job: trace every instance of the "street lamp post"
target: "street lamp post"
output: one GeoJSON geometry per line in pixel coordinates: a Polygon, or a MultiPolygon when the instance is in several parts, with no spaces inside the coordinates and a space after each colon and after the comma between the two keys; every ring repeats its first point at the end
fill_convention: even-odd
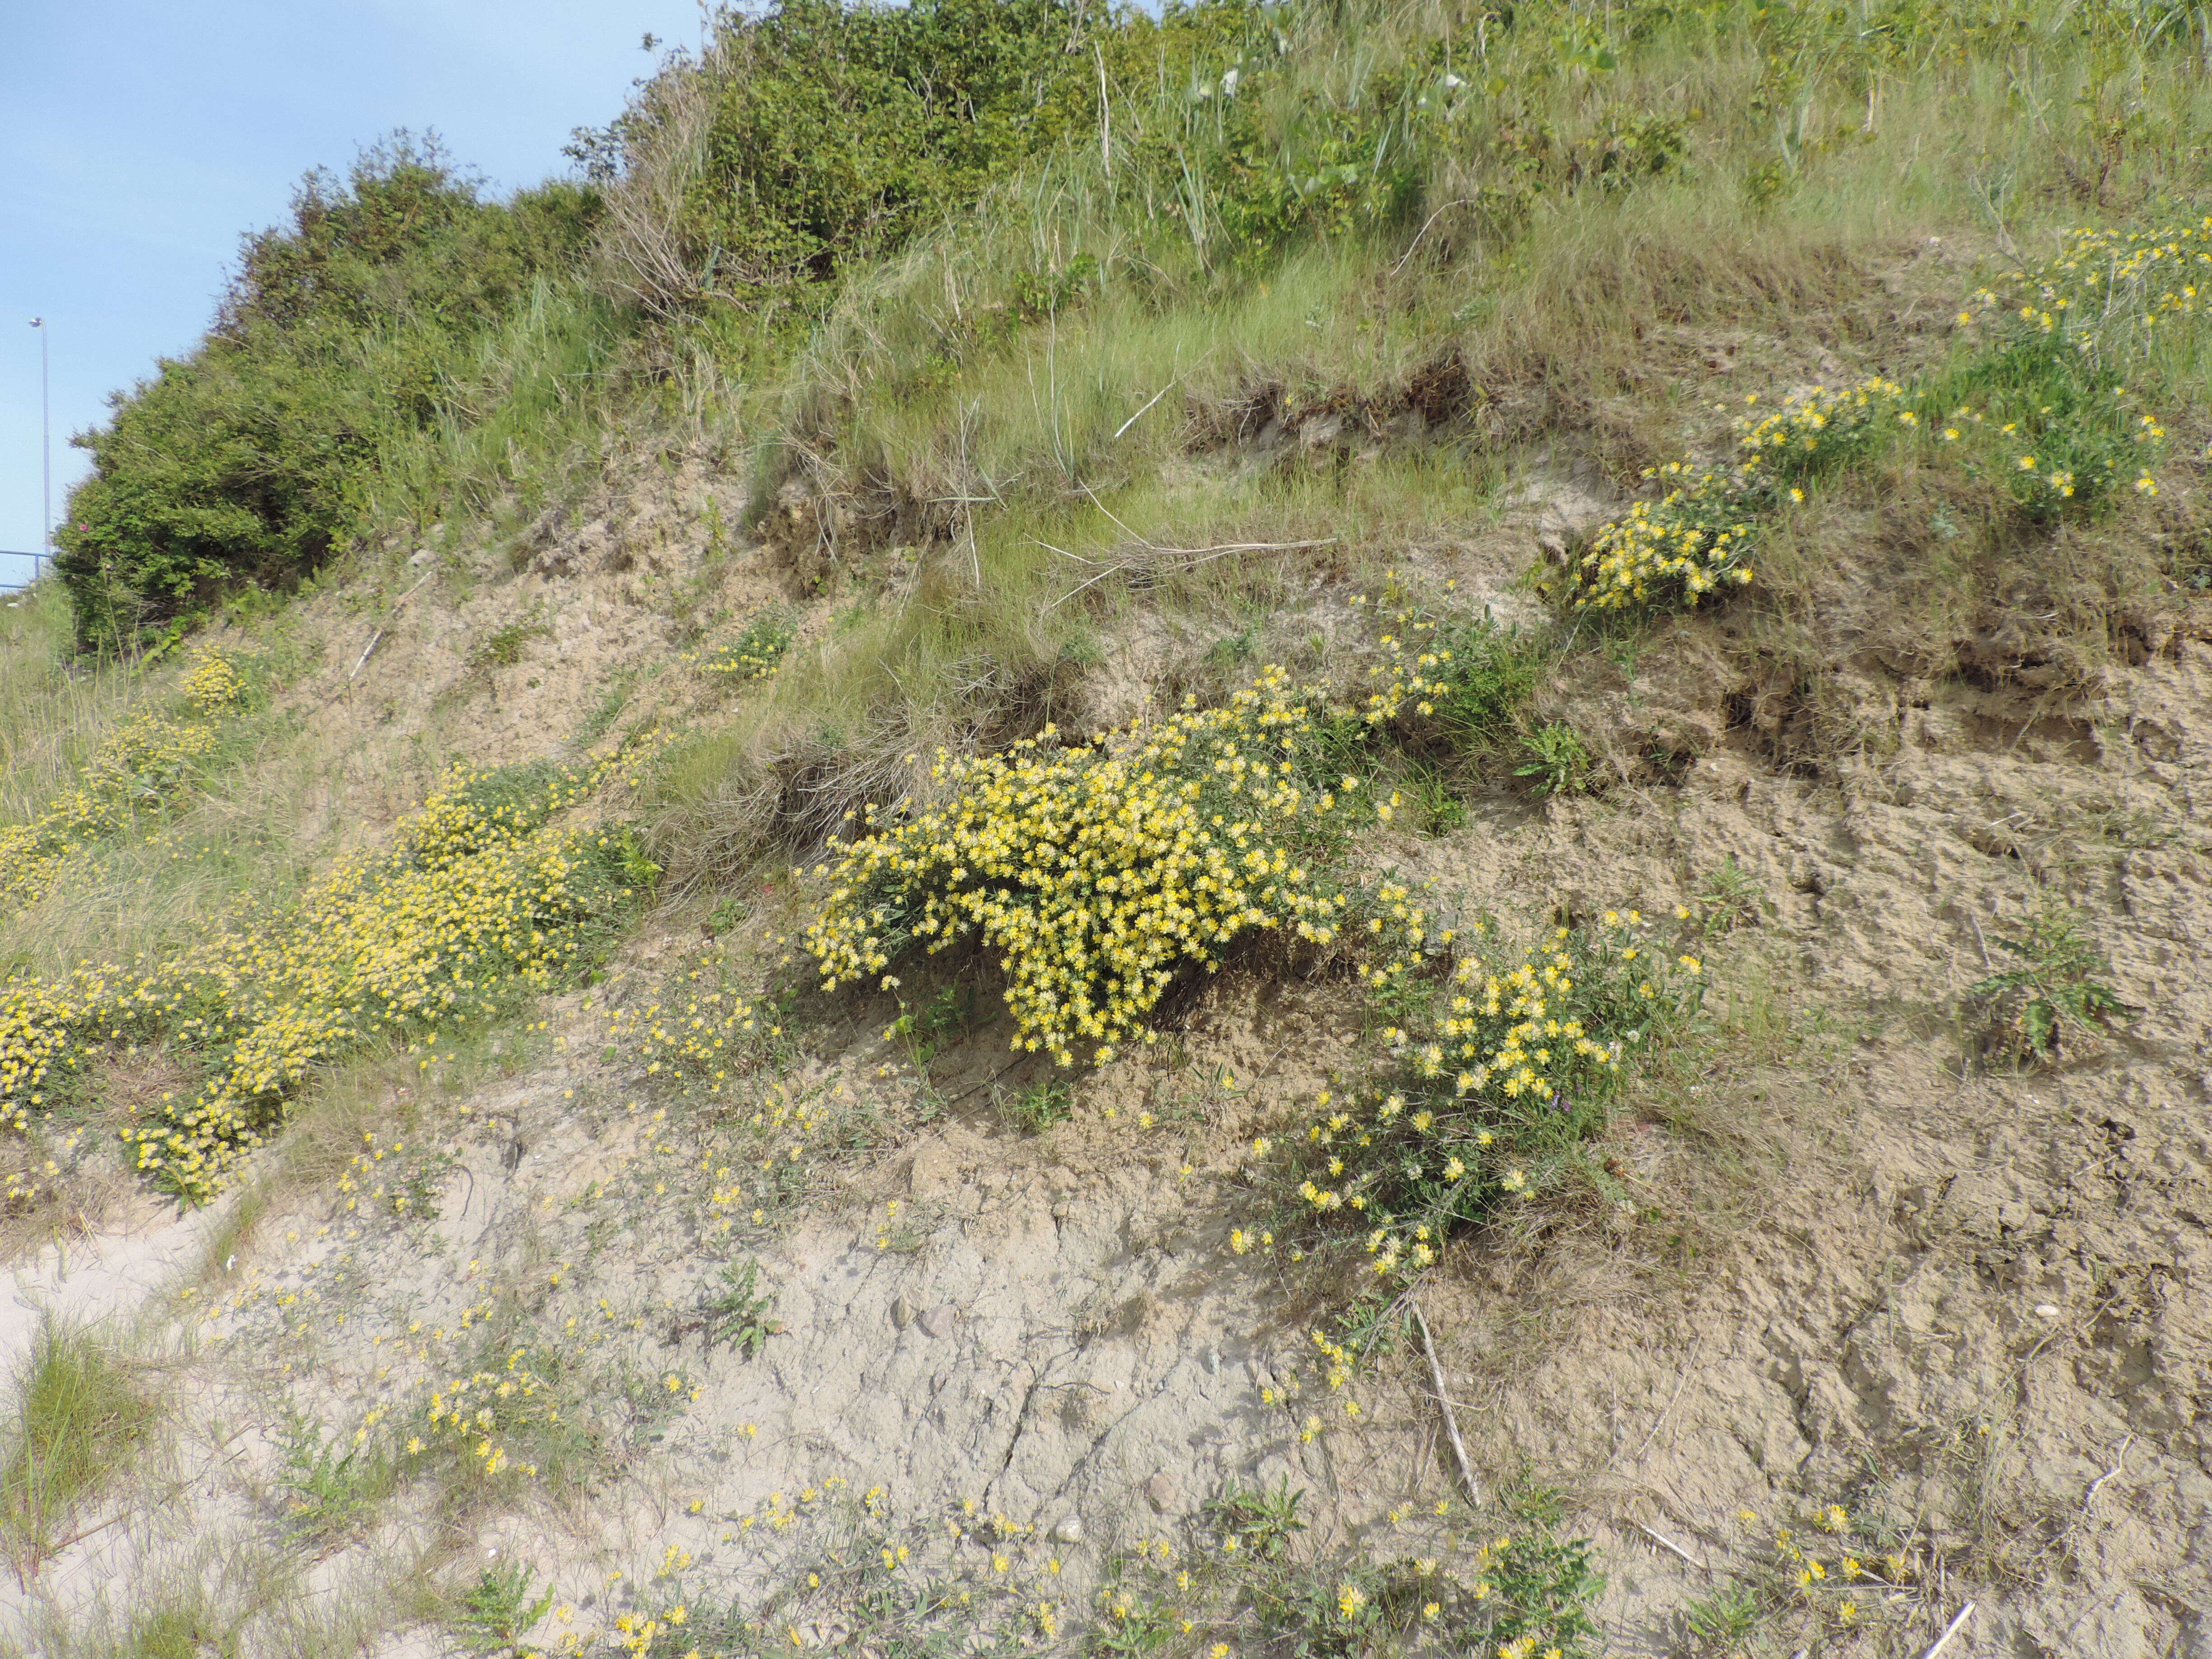
{"type": "Polygon", "coordinates": [[[48,332],[44,318],[30,319],[30,325],[40,332],[41,359],[42,520],[40,548],[34,555],[34,582],[41,576],[44,559],[52,556],[50,398],[48,366],[48,332]]]}

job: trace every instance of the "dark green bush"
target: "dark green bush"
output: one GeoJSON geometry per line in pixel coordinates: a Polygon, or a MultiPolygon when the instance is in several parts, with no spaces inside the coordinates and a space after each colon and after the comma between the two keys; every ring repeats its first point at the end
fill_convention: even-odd
{"type": "Polygon", "coordinates": [[[301,181],[286,224],[249,235],[214,325],[195,349],[112,399],[109,422],[75,438],[94,457],[93,474],[72,494],[57,562],[87,646],[124,645],[243,582],[279,586],[313,569],[349,537],[362,486],[395,440],[441,419],[447,383],[477,338],[538,276],[574,264],[592,232],[597,196],[577,185],[550,184],[503,202],[489,199],[436,148],[402,134],[362,155],[342,182],[319,168],[301,181]]]}
{"type": "Polygon", "coordinates": [[[705,252],[701,272],[714,292],[754,301],[795,285],[835,277],[849,264],[879,256],[978,196],[989,179],[1054,138],[1076,109],[1071,88],[1091,66],[1068,51],[1084,34],[1082,8],[1066,0],[919,0],[908,6],[842,5],[836,0],[793,0],[759,16],[733,15],[724,27],[706,158],[686,204],[690,235],[705,252]]]}

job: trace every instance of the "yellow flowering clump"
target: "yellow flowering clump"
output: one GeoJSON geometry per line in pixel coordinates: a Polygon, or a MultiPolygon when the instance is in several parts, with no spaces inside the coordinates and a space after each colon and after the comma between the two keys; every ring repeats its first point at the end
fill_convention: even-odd
{"type": "Polygon", "coordinates": [[[1383,988],[1408,1022],[1384,1028],[1381,1056],[1343,1091],[1323,1091],[1300,1133],[1285,1136],[1273,1168],[1295,1186],[1297,1207],[1313,1229],[1352,1226],[1376,1274],[1413,1274],[1435,1263],[1449,1230],[1539,1189],[1542,1170],[1601,1125],[1625,1066],[1695,1009],[1704,965],[1694,955],[1667,956],[1638,911],[1609,912],[1582,929],[1556,928],[1526,951],[1504,952],[1489,943],[1493,929],[1481,924],[1439,934],[1449,949],[1440,958],[1399,961],[1383,988]]]}
{"type": "Polygon", "coordinates": [[[1658,501],[1635,502],[1626,514],[1600,527],[1565,585],[1564,595],[1574,609],[1620,610],[1665,604],[1697,605],[1707,595],[1751,583],[1754,519],[1784,495],[1802,500],[1790,483],[1832,465],[1877,435],[1886,420],[1917,426],[1914,411],[1895,409],[1903,388],[1878,376],[1847,386],[1791,392],[1768,412],[1747,414],[1735,421],[1739,456],[1732,467],[1704,466],[1685,460],[1645,470],[1644,477],[1665,485],[1658,501]]]}
{"type": "Polygon", "coordinates": [[[557,1392],[532,1364],[529,1349],[517,1347],[497,1370],[479,1370],[433,1388],[422,1412],[422,1440],[427,1447],[443,1446],[483,1480],[501,1476],[534,1477],[538,1472],[535,1449],[554,1437],[588,1443],[590,1431],[564,1420],[557,1392]]]}
{"type": "Polygon", "coordinates": [[[783,1036],[782,1027],[761,1004],[732,988],[726,953],[717,946],[693,963],[655,1000],[636,1006],[618,1006],[610,1011],[607,1041],[642,1067],[647,1077],[684,1097],[720,1095],[733,1073],[747,1071],[783,1036]]]}
{"type": "Polygon", "coordinates": [[[187,784],[216,746],[216,731],[208,725],[181,722],[154,711],[141,710],[100,743],[73,787],[54,798],[38,818],[0,830],[0,899],[21,909],[36,903],[48,890],[63,860],[119,832],[140,812],[158,811],[187,784]]]}
{"type": "MultiPolygon", "coordinates": [[[[1152,1040],[1144,1021],[1181,972],[1218,970],[1238,939],[1263,931],[1321,948],[1365,921],[1375,933],[1398,933],[1342,875],[1331,849],[1387,812],[1358,778],[1324,764],[1324,723],[1352,718],[1273,666],[1218,709],[1185,707],[1162,721],[1143,720],[1068,747],[1052,727],[1002,755],[957,760],[940,750],[929,775],[946,793],[943,804],[908,815],[870,806],[859,840],[834,842],[829,893],[804,939],[828,988],[879,976],[910,946],[932,953],[977,939],[1008,975],[1015,1048],[1104,1062],[1128,1039],[1152,1040]]],[[[1420,678],[1417,668],[1359,717],[1379,722],[1420,678]]]]}
{"type": "Polygon", "coordinates": [[[94,1047],[125,1036],[166,1041],[201,1056],[210,1077],[192,1100],[168,1099],[122,1133],[137,1151],[138,1167],[167,1188],[194,1200],[212,1194],[239,1157],[258,1144],[309,1072],[372,1040],[434,1048],[440,1030],[487,1018],[519,989],[547,986],[573,969],[592,927],[626,893],[623,848],[557,827],[554,816],[593,793],[622,756],[589,769],[520,768],[500,773],[456,771],[399,832],[393,849],[347,859],[291,903],[261,916],[245,911],[209,935],[157,960],[142,958],[127,966],[86,963],[56,979],[14,975],[0,986],[0,1110],[21,1126],[77,1073],[94,1047]]]}
{"type": "Polygon", "coordinates": [[[1895,407],[1905,394],[1903,386],[1876,375],[1838,389],[1819,386],[1786,395],[1781,404],[1763,415],[1754,412],[1738,417],[1734,425],[1747,465],[1756,465],[1766,474],[1769,483],[1803,475],[1817,464],[1831,464],[1880,434],[1887,421],[1911,428],[1920,421],[1913,409],[1895,407]]]}
{"type": "MultiPolygon", "coordinates": [[[[2212,216],[2142,231],[2089,228],[2069,234],[2052,257],[2011,271],[1976,293],[1984,371],[1966,387],[1972,407],[1960,410],[1982,433],[1954,418],[1943,430],[1947,441],[1981,434],[1984,465],[2016,502],[2037,518],[2089,507],[2124,489],[2154,496],[2159,488],[2152,471],[2167,437],[2159,416],[2142,407],[2138,373],[2155,382],[2163,366],[2156,354],[2178,330],[2200,330],[2212,316],[2212,216]]],[[[1962,325],[1977,321],[1972,307],[1959,313],[1962,325]]]]}
{"type": "Polygon", "coordinates": [[[1436,1525],[1395,1508],[1388,1513],[1389,1528],[1408,1522],[1420,1529],[1414,1536],[1331,1553],[1325,1578],[1308,1567],[1291,1595],[1276,1590],[1287,1543],[1308,1524],[1299,1513],[1304,1496],[1285,1483],[1275,1492],[1230,1486],[1206,1507],[1204,1522],[1181,1548],[1164,1539],[1140,1538],[1105,1561],[1097,1599],[1094,1649],[1130,1653],[1170,1650],[1225,1659],[1255,1636],[1253,1605],[1264,1598],[1269,1617],[1262,1650],[1342,1655],[1413,1651],[1486,1656],[1502,1651],[1536,1658],[1587,1654],[1599,1631],[1590,1605],[1602,1582],[1591,1570],[1593,1545],[1540,1534],[1484,1537],[1462,1524],[1436,1525]],[[1430,1543],[1433,1553],[1416,1555],[1403,1547],[1430,1543]]]}
{"type": "Polygon", "coordinates": [[[160,811],[191,783],[217,747],[218,727],[210,721],[237,711],[248,685],[236,659],[211,645],[198,651],[178,684],[184,699],[204,720],[183,721],[153,708],[142,708],[100,742],[73,787],[54,798],[40,815],[27,823],[0,828],[0,902],[25,909],[46,896],[63,860],[118,833],[143,814],[160,811]]]}
{"type": "Polygon", "coordinates": [[[177,996],[212,1010],[177,1021],[174,1037],[213,1051],[218,1065],[197,1098],[131,1132],[141,1167],[186,1196],[205,1196],[241,1152],[257,1145],[309,1070],[368,1040],[434,1035],[441,1024],[485,1019],[513,990],[548,986],[576,960],[586,924],[612,903],[614,875],[603,852],[547,820],[592,791],[598,777],[562,768],[532,779],[510,796],[497,775],[458,771],[402,830],[393,851],[347,860],[276,918],[234,927],[161,965],[177,996]]]}
{"type": "Polygon", "coordinates": [[[765,680],[778,670],[796,634],[796,614],[779,605],[757,612],[737,637],[702,653],[688,653],[685,659],[703,673],[740,681],[765,680]]]}
{"type": "Polygon", "coordinates": [[[372,1208],[404,1218],[428,1212],[434,1216],[434,1194],[438,1180],[453,1164],[452,1156],[442,1150],[416,1143],[410,1156],[409,1142],[402,1137],[386,1146],[373,1130],[362,1133],[362,1149],[352,1157],[335,1183],[337,1194],[345,1200],[344,1210],[351,1213],[364,1201],[372,1208]]]}
{"type": "Polygon", "coordinates": [[[1753,573],[1746,561],[1751,550],[1751,507],[1734,474],[1694,468],[1689,462],[1646,471],[1646,477],[1664,477],[1670,486],[1656,501],[1633,503],[1626,514],[1598,528],[1565,589],[1574,609],[1622,610],[1675,599],[1691,605],[1724,586],[1748,585],[1753,573]]]}
{"type": "MultiPolygon", "coordinates": [[[[1811,1511],[1799,1526],[1778,1525],[1752,1545],[1778,1590],[1838,1628],[1850,1628],[1864,1620],[1887,1624],[1911,1603],[1904,1593],[1919,1589],[1923,1570],[1917,1551],[1904,1553],[1889,1543],[1886,1528],[1878,1518],[1854,1515],[1842,1504],[1832,1504],[1811,1511]]],[[[1758,1516],[1747,1509],[1739,1513],[1738,1521],[1755,1532],[1762,1531],[1758,1516]]]]}
{"type": "Polygon", "coordinates": [[[2161,332],[2212,316],[2212,214],[2139,232],[2086,227],[2069,234],[2051,258],[2021,269],[1974,295],[1986,311],[2014,319],[2038,335],[2062,337],[2080,349],[2108,358],[2137,356],[2161,332]]]}
{"type": "Polygon", "coordinates": [[[217,646],[210,644],[197,650],[179,684],[179,692],[203,715],[214,716],[231,712],[243,703],[248,685],[237,660],[217,646]]]}

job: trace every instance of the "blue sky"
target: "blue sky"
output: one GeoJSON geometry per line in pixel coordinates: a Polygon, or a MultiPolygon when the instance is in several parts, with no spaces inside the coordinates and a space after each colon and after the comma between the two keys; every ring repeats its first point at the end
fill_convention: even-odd
{"type": "MultiPolygon", "coordinates": [[[[701,24],[696,0],[108,0],[90,5],[0,0],[0,550],[33,550],[40,538],[39,337],[27,319],[50,319],[55,515],[85,463],[67,436],[104,418],[106,394],[152,372],[156,357],[188,349],[207,323],[242,233],[280,219],[299,175],[317,164],[342,167],[360,148],[396,127],[437,130],[451,153],[506,190],[566,170],[560,149],[577,125],[605,125],[654,60],[639,49],[646,31],[678,44],[696,44],[701,24]]],[[[27,574],[0,560],[0,586],[27,574]]]]}

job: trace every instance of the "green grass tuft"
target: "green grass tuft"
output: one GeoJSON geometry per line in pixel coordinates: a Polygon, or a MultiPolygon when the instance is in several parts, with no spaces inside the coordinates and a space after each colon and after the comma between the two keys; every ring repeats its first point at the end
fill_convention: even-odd
{"type": "Polygon", "coordinates": [[[41,1322],[29,1353],[13,1379],[14,1417],[0,1431],[0,1547],[21,1583],[27,1584],[43,1563],[88,1529],[85,1505],[139,1454],[163,1409],[144,1372],[125,1359],[108,1340],[47,1317],[41,1322]]]}

